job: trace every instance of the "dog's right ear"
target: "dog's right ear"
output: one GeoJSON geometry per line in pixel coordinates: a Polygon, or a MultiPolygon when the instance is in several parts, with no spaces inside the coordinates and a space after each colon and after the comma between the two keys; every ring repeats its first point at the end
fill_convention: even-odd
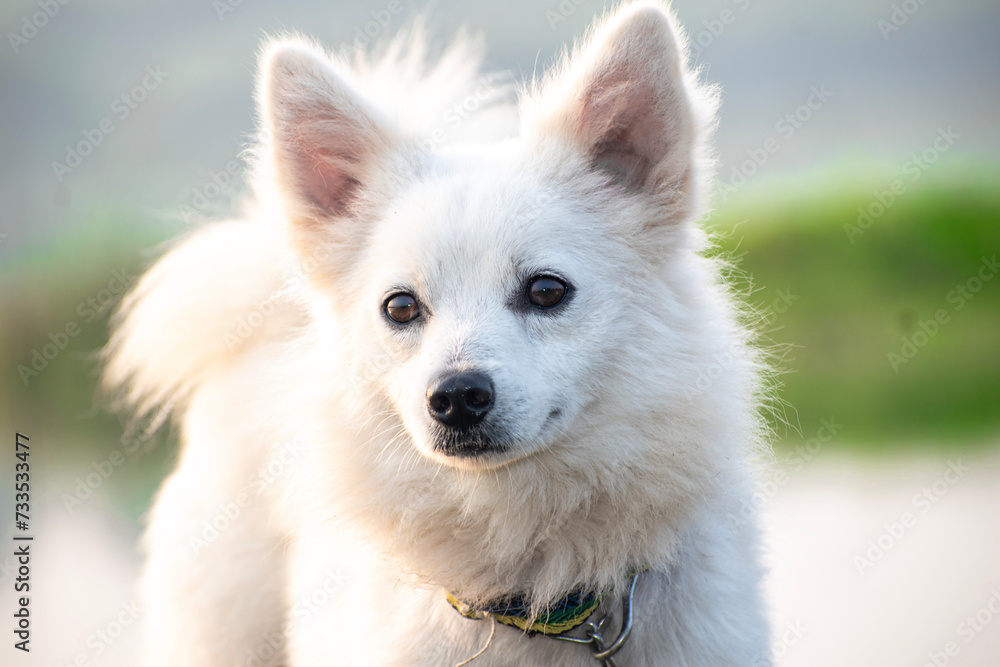
{"type": "Polygon", "coordinates": [[[274,175],[281,189],[289,218],[296,223],[315,224],[352,214],[359,193],[371,182],[377,165],[385,159],[400,142],[388,123],[382,119],[334,68],[328,57],[319,49],[301,41],[280,41],[267,48],[262,59],[262,76],[259,89],[260,103],[266,126],[270,133],[274,175]]]}
{"type": "Polygon", "coordinates": [[[544,143],[556,138],[586,160],[591,169],[606,178],[608,184],[627,192],[644,194],[663,207],[662,220],[674,222],[690,218],[698,184],[695,171],[699,157],[698,148],[711,114],[710,97],[690,85],[683,54],[683,41],[668,11],[659,2],[640,2],[626,5],[599,23],[588,38],[543,82],[536,94],[525,103],[525,135],[529,142],[544,143]]]}

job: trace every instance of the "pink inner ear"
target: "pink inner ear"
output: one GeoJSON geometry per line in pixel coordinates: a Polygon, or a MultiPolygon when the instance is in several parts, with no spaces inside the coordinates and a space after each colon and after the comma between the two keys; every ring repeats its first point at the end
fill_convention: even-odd
{"type": "Polygon", "coordinates": [[[590,158],[594,167],[606,172],[617,182],[629,188],[642,188],[652,171],[666,155],[670,147],[664,120],[657,109],[658,95],[648,81],[629,80],[620,72],[606,72],[587,91],[584,97],[579,120],[579,131],[591,146],[590,158]]]}
{"type": "Polygon", "coordinates": [[[283,142],[285,155],[294,186],[304,201],[319,209],[323,215],[342,216],[347,214],[361,184],[361,148],[359,141],[363,130],[358,123],[340,116],[330,117],[327,112],[327,117],[303,121],[294,126],[293,135],[283,142]]]}
{"type": "Polygon", "coordinates": [[[585,92],[578,123],[578,130],[591,146],[591,160],[594,167],[608,173],[617,182],[631,188],[640,188],[644,186],[651,172],[668,153],[670,146],[665,119],[659,109],[661,102],[653,84],[645,80],[630,79],[621,71],[604,71],[585,92]]]}
{"type": "Polygon", "coordinates": [[[311,49],[294,46],[277,50],[270,59],[266,93],[273,139],[275,168],[286,194],[298,210],[295,216],[316,221],[352,215],[362,190],[373,185],[370,178],[378,172],[375,166],[389,154],[394,136],[369,108],[363,97],[344,81],[324,54],[311,49]]]}
{"type": "Polygon", "coordinates": [[[346,214],[360,184],[359,180],[348,173],[343,167],[343,163],[352,161],[335,157],[331,158],[315,152],[313,155],[299,154],[296,167],[298,175],[298,183],[302,196],[310,203],[333,216],[342,216],[346,214]]]}

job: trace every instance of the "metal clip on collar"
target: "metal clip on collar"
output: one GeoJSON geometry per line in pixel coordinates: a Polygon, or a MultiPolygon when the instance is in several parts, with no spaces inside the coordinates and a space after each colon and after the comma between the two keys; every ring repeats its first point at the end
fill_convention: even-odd
{"type": "Polygon", "coordinates": [[[608,647],[601,633],[607,623],[611,622],[611,614],[605,615],[596,623],[589,621],[584,624],[586,638],[573,637],[568,635],[553,635],[553,638],[579,644],[590,644],[593,658],[602,663],[603,667],[618,667],[613,657],[624,645],[630,634],[632,627],[632,603],[638,579],[639,573],[635,573],[632,577],[628,593],[624,596],[622,602],[623,616],[621,628],[617,637],[608,647]]]}

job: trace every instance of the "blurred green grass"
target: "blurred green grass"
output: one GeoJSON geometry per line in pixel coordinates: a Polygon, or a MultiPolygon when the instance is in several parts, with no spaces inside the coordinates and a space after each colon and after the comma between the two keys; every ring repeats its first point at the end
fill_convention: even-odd
{"type": "MultiPolygon", "coordinates": [[[[766,317],[763,330],[780,361],[781,396],[790,407],[785,416],[808,439],[824,416],[844,425],[837,442],[863,450],[921,446],[950,447],[995,436],[1000,426],[1000,275],[986,282],[973,294],[980,269],[1000,252],[1000,179],[996,170],[964,167],[924,182],[900,196],[864,229],[857,226],[859,208],[868,209],[889,183],[875,180],[873,185],[835,184],[824,189],[734,201],[710,219],[723,252],[739,259],[736,285],[766,317]],[[948,320],[935,329],[931,321],[943,309],[948,320]],[[966,299],[955,288],[964,285],[970,298],[966,299]]],[[[779,426],[778,432],[794,439],[796,434],[779,426]]]]}
{"type": "MultiPolygon", "coordinates": [[[[31,436],[33,461],[52,478],[57,470],[70,471],[82,478],[93,472],[92,463],[106,460],[112,450],[124,451],[122,440],[126,425],[109,411],[97,391],[99,365],[97,355],[107,339],[108,317],[124,291],[112,295],[109,286],[116,272],[137,275],[157,256],[156,247],[168,236],[164,231],[136,225],[133,218],[113,211],[95,210],[83,216],[87,223],[60,237],[52,246],[31,248],[0,269],[0,311],[4,320],[0,332],[0,424],[8,434],[16,430],[31,436]],[[49,334],[58,338],[72,322],[78,334],[67,338],[65,345],[36,376],[24,371],[32,368],[33,351],[55,344],[49,334]],[[98,311],[88,299],[103,299],[106,288],[110,297],[98,311]]],[[[166,433],[160,433],[127,455],[126,471],[115,471],[106,481],[106,488],[117,501],[115,508],[134,522],[147,508],[152,491],[169,469],[175,447],[166,433]]],[[[73,494],[74,476],[62,482],[62,491],[73,494]]]]}
{"type": "MultiPolygon", "coordinates": [[[[778,435],[792,441],[813,436],[822,418],[832,418],[844,427],[830,447],[874,452],[900,451],[917,446],[948,448],[995,439],[1000,429],[1000,281],[987,282],[959,311],[948,300],[949,292],[976,275],[984,258],[1000,254],[1000,173],[975,168],[924,181],[899,198],[852,243],[844,229],[885,185],[831,181],[832,185],[762,195],[759,190],[725,203],[709,220],[724,253],[738,259],[737,287],[766,317],[762,332],[781,362],[781,394],[791,428],[778,426],[778,435]],[[951,318],[896,372],[887,357],[944,308],[951,318]]],[[[114,211],[92,211],[86,223],[51,247],[23,254],[0,271],[0,308],[6,325],[0,330],[1,421],[9,428],[30,428],[53,447],[56,456],[82,460],[84,468],[121,445],[122,424],[96,401],[97,352],[106,340],[108,311],[86,323],[80,305],[107,288],[115,270],[137,275],[155,258],[157,245],[178,230],[143,226],[114,211]],[[24,383],[17,367],[31,365],[32,355],[72,321],[81,329],[38,376],[24,383]]],[[[127,512],[135,516],[144,509],[155,483],[167,469],[175,446],[162,434],[150,443],[151,452],[137,453],[143,464],[114,482],[118,496],[126,499],[127,512]]]]}

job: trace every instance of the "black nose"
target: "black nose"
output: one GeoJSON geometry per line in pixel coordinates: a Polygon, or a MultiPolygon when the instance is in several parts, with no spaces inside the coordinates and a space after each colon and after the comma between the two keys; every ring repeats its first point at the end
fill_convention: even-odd
{"type": "Polygon", "coordinates": [[[493,405],[494,391],[493,383],[488,376],[477,372],[463,372],[442,377],[431,384],[427,391],[427,400],[428,410],[432,417],[445,426],[459,429],[468,428],[482,421],[493,405]]]}

